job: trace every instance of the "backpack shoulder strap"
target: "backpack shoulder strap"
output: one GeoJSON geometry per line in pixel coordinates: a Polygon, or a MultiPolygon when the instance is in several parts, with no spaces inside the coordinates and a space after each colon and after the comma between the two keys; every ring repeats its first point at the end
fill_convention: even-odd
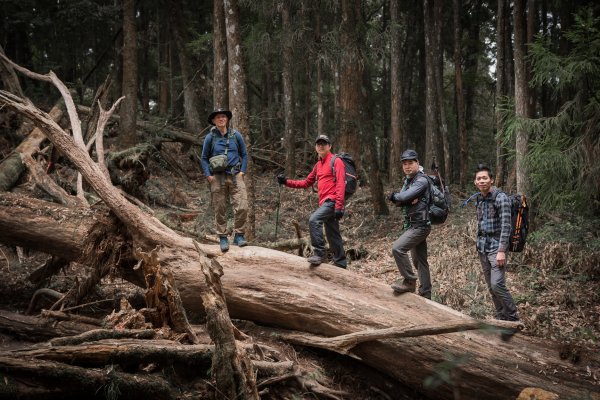
{"type": "Polygon", "coordinates": [[[336,181],[335,166],[334,166],[336,158],[338,157],[337,154],[333,154],[331,158],[331,169],[333,177],[334,184],[336,181]]]}

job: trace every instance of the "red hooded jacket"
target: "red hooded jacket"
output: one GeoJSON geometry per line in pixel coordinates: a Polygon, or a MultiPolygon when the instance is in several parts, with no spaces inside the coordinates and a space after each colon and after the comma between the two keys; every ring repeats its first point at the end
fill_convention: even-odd
{"type": "Polygon", "coordinates": [[[334,162],[336,178],[334,183],[334,180],[331,165],[331,159],[334,153],[329,153],[324,159],[320,158],[315,165],[312,170],[304,180],[287,180],[286,186],[292,188],[306,188],[312,186],[316,180],[317,184],[319,199],[319,207],[328,199],[335,201],[335,209],[344,210],[345,176],[345,168],[344,163],[338,156],[334,162]]]}

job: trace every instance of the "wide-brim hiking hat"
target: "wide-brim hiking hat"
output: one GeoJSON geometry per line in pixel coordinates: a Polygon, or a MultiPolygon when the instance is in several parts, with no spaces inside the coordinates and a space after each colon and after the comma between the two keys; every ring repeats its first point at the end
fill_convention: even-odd
{"type": "Polygon", "coordinates": [[[328,136],[324,135],[319,135],[315,140],[315,144],[319,142],[319,141],[323,141],[329,144],[331,144],[332,143],[328,136]]]}
{"type": "Polygon", "coordinates": [[[232,112],[228,110],[221,108],[217,108],[219,109],[215,109],[213,112],[212,111],[208,117],[208,123],[212,125],[214,125],[213,120],[216,115],[220,114],[224,114],[227,116],[228,120],[231,120],[232,116],[232,112]]]}
{"type": "Polygon", "coordinates": [[[409,150],[405,150],[401,155],[401,161],[408,160],[414,160],[418,161],[418,155],[416,151],[411,149],[407,149],[409,150]]]}

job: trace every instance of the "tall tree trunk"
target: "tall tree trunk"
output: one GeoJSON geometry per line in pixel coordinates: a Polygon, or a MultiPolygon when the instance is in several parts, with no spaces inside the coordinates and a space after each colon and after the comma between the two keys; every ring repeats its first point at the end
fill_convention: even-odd
{"type": "MultiPolygon", "coordinates": [[[[455,97],[458,137],[459,139],[459,182],[461,187],[465,188],[467,184],[468,174],[467,170],[468,162],[468,133],[466,127],[466,119],[464,98],[462,76],[462,28],[460,20],[461,16],[462,6],[461,0],[453,0],[453,7],[454,33],[454,56],[455,78],[455,97]]],[[[500,2],[504,0],[497,0],[500,2]]]]}
{"type": "Polygon", "coordinates": [[[248,219],[246,225],[246,231],[247,235],[251,240],[255,235],[255,200],[256,196],[255,191],[254,176],[252,156],[252,144],[250,136],[250,126],[248,112],[248,98],[244,62],[242,52],[242,44],[240,34],[239,11],[237,0],[224,0],[225,21],[227,40],[228,68],[229,96],[229,107],[233,114],[231,125],[241,133],[244,137],[248,151],[248,172],[246,180],[248,194],[249,208],[248,219]]]}
{"type": "Polygon", "coordinates": [[[186,130],[196,133],[201,132],[205,124],[202,120],[199,114],[199,101],[196,89],[196,82],[194,78],[194,73],[185,48],[185,40],[182,32],[183,20],[179,11],[182,5],[180,1],[173,1],[173,6],[171,10],[173,39],[176,45],[181,71],[183,86],[184,125],[186,130]]]}
{"type": "MultiPolygon", "coordinates": [[[[526,50],[533,44],[535,34],[537,33],[537,11],[536,4],[535,0],[527,0],[527,41],[526,50]]],[[[537,97],[535,88],[528,87],[528,117],[534,118],[536,114],[536,99],[537,97]]],[[[526,70],[527,82],[529,82],[531,78],[531,70],[527,62],[526,65],[526,70]]]]}
{"type": "Polygon", "coordinates": [[[374,124],[372,122],[375,118],[375,111],[374,103],[368,100],[373,97],[373,91],[372,82],[369,71],[365,67],[363,81],[363,90],[359,93],[365,93],[365,96],[356,96],[361,98],[361,108],[368,110],[367,119],[368,126],[361,125],[361,130],[365,133],[361,136],[362,144],[362,148],[365,149],[367,161],[369,166],[368,170],[369,176],[369,186],[373,211],[377,215],[389,215],[389,211],[383,190],[383,184],[380,170],[381,166],[381,161],[378,155],[378,151],[375,131],[368,128],[374,124]]]}
{"type": "Polygon", "coordinates": [[[213,14],[212,18],[213,24],[213,109],[224,108],[229,106],[228,89],[228,77],[227,70],[228,66],[227,49],[227,41],[225,29],[225,20],[223,2],[215,0],[213,3],[213,14]]]}
{"type": "Polygon", "coordinates": [[[504,182],[505,160],[504,152],[502,144],[501,132],[503,131],[503,126],[500,113],[499,102],[501,102],[503,97],[507,95],[505,76],[506,62],[506,42],[508,39],[506,25],[506,14],[507,0],[497,0],[497,11],[496,44],[497,53],[496,56],[496,81],[495,104],[496,108],[495,113],[495,122],[497,138],[496,141],[496,162],[495,181],[496,185],[502,187],[504,182]]]}
{"type": "Polygon", "coordinates": [[[434,0],[424,0],[424,24],[425,52],[426,98],[425,123],[426,129],[425,136],[425,153],[420,156],[422,166],[430,165],[434,158],[437,159],[438,154],[438,134],[440,130],[438,115],[439,111],[438,104],[436,100],[436,68],[438,68],[436,49],[436,32],[434,16],[435,5],[434,0]]]}
{"type": "MultiPolygon", "coordinates": [[[[139,76],[140,83],[139,92],[139,97],[141,105],[142,119],[147,119],[147,117],[150,112],[150,64],[150,51],[151,41],[143,41],[140,50],[140,67],[141,65],[139,76]]],[[[142,3],[140,13],[140,29],[144,37],[152,36],[149,27],[150,27],[150,6],[146,3],[142,3]]]]}
{"type": "Polygon", "coordinates": [[[390,111],[391,117],[391,128],[389,154],[389,182],[395,185],[402,175],[400,157],[402,151],[403,137],[404,136],[402,119],[406,117],[402,114],[401,104],[403,89],[402,80],[400,77],[400,68],[402,64],[400,44],[401,43],[400,32],[400,20],[399,5],[397,1],[390,1],[391,38],[390,43],[390,75],[391,97],[391,107],[390,111]]]}
{"type": "Polygon", "coordinates": [[[158,55],[157,59],[158,63],[158,112],[161,117],[168,117],[170,106],[170,84],[169,61],[169,56],[170,30],[168,25],[169,19],[164,15],[168,15],[163,5],[159,6],[158,19],[158,55]]]}
{"type": "Polygon", "coordinates": [[[122,147],[126,148],[134,146],[137,142],[136,128],[137,112],[137,82],[138,78],[137,59],[136,10],[135,5],[135,0],[123,0],[123,51],[122,55],[123,65],[122,93],[125,98],[120,106],[122,147]]]}
{"type": "MultiPolygon", "coordinates": [[[[324,92],[323,63],[322,57],[318,56],[316,62],[316,90],[317,118],[317,135],[325,134],[324,131],[324,117],[325,113],[324,108],[324,92]]],[[[315,12],[315,42],[319,47],[321,44],[321,26],[320,11],[315,12]]]]}
{"type": "Polygon", "coordinates": [[[283,35],[282,70],[283,98],[284,126],[284,144],[286,156],[285,171],[286,175],[295,177],[296,169],[295,145],[296,139],[294,132],[294,98],[292,78],[293,52],[292,46],[293,36],[290,24],[291,5],[289,1],[284,1],[280,3],[281,10],[283,35]]]}
{"type": "MultiPolygon", "coordinates": [[[[434,0],[434,14],[435,48],[434,57],[435,55],[435,76],[436,92],[435,99],[438,111],[437,114],[440,138],[442,143],[443,168],[442,173],[448,183],[451,181],[451,160],[447,121],[444,102],[445,96],[443,85],[443,51],[441,38],[442,32],[442,12],[443,0],[434,0]]],[[[437,154],[440,154],[438,149],[437,154]]]]}
{"type": "MultiPolygon", "coordinates": [[[[515,48],[514,52],[515,66],[515,105],[516,115],[518,119],[528,118],[528,99],[529,101],[526,63],[525,32],[524,16],[525,12],[524,5],[525,0],[515,0],[514,5],[514,28],[515,48]]],[[[529,131],[518,125],[516,133],[516,153],[515,157],[516,167],[517,191],[525,194],[529,196],[529,184],[527,168],[525,160],[527,153],[529,137],[529,131]]]]}
{"type": "MultiPolygon", "coordinates": [[[[340,100],[340,118],[338,143],[335,144],[336,151],[344,151],[354,155],[360,155],[360,128],[362,116],[360,105],[361,82],[364,68],[364,64],[358,41],[360,36],[357,31],[361,26],[360,0],[341,0],[340,48],[342,53],[340,63],[340,88],[339,92],[340,100]]],[[[360,159],[355,160],[360,164],[360,159]]]]}

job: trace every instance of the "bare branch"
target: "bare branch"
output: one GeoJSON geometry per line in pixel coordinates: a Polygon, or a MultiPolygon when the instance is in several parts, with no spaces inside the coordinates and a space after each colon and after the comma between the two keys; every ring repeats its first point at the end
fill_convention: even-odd
{"type": "Polygon", "coordinates": [[[96,139],[96,144],[97,162],[100,167],[103,171],[108,180],[110,179],[108,170],[105,163],[104,157],[103,136],[103,132],[108,121],[116,108],[125,97],[124,95],[118,99],[108,111],[104,110],[99,99],[98,104],[100,112],[98,119],[95,135],[96,139]]]}

